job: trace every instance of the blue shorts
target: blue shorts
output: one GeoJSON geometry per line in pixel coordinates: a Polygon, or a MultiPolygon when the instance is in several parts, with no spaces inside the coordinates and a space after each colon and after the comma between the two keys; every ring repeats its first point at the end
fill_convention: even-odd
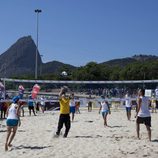
{"type": "Polygon", "coordinates": [[[126,107],[126,112],[130,112],[131,111],[131,107],[126,107]]]}
{"type": "Polygon", "coordinates": [[[18,124],[18,120],[16,119],[7,119],[6,123],[8,127],[9,126],[17,126],[18,124]]]}
{"type": "Polygon", "coordinates": [[[105,110],[107,111],[102,111],[102,115],[103,117],[109,113],[109,110],[105,110]]]}
{"type": "Polygon", "coordinates": [[[70,113],[75,113],[75,106],[71,107],[70,108],[70,113]]]}

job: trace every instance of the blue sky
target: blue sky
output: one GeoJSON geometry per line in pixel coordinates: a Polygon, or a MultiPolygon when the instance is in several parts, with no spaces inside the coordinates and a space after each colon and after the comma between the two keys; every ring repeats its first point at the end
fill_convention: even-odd
{"type": "Polygon", "coordinates": [[[36,43],[36,15],[33,10],[37,8],[42,9],[42,12],[39,16],[39,51],[43,56],[42,60],[45,62],[55,60],[70,64],[77,66],[85,65],[87,63],[91,61],[102,62],[113,59],[128,57],[138,54],[143,54],[158,55],[158,0],[0,0],[0,54],[7,50],[7,49],[21,37],[31,35],[36,43]]]}

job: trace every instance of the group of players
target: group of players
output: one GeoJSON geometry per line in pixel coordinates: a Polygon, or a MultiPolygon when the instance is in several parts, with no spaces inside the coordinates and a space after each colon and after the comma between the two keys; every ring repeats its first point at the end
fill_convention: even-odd
{"type": "MultiPolygon", "coordinates": [[[[55,137],[59,137],[62,127],[63,129],[63,125],[65,125],[65,131],[63,135],[65,139],[68,135],[71,125],[70,113],[72,113],[72,122],[74,119],[76,105],[74,97],[74,92],[69,95],[67,95],[68,88],[66,87],[62,87],[59,94],[60,113],[56,134],[55,132],[55,137]]],[[[136,124],[137,138],[140,139],[140,134],[139,136],[140,128],[140,124],[145,124],[148,134],[149,141],[151,141],[151,128],[150,130],[151,124],[151,115],[149,109],[150,102],[148,97],[145,96],[145,91],[144,89],[140,89],[138,93],[138,96],[136,110],[136,124]]],[[[20,118],[20,112],[21,106],[20,101],[20,97],[17,96],[13,98],[13,102],[10,106],[7,111],[7,122],[6,120],[7,127],[7,136],[5,145],[5,149],[7,152],[8,148],[12,146],[12,142],[16,133],[19,124],[19,127],[21,123],[20,118]]],[[[110,106],[106,98],[102,98],[102,101],[98,103],[100,104],[99,113],[101,112],[104,121],[104,125],[105,127],[109,127],[107,121],[107,115],[111,113],[110,106]]],[[[125,101],[127,115],[127,119],[130,120],[131,118],[131,103],[130,99],[127,95],[125,101]]]]}

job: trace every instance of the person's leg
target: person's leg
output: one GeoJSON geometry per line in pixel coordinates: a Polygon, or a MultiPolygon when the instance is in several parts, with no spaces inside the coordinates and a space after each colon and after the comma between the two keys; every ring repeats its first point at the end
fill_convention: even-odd
{"type": "Polygon", "coordinates": [[[60,115],[59,118],[59,120],[56,134],[59,135],[61,130],[63,126],[64,119],[62,115],[60,115]]]}
{"type": "Polygon", "coordinates": [[[92,105],[90,108],[90,111],[92,111],[92,105]]]}
{"type": "Polygon", "coordinates": [[[32,110],[35,117],[36,116],[35,111],[33,106],[32,110]]]}
{"type": "Polygon", "coordinates": [[[2,119],[4,119],[4,109],[2,109],[2,119]]]}
{"type": "Polygon", "coordinates": [[[129,120],[131,120],[131,109],[130,107],[129,114],[129,120]]]}
{"type": "Polygon", "coordinates": [[[74,120],[76,109],[75,107],[72,107],[72,121],[74,121],[74,120]]]}
{"type": "Polygon", "coordinates": [[[105,113],[104,116],[104,126],[108,126],[107,123],[107,113],[105,113]]]}
{"type": "Polygon", "coordinates": [[[6,108],[4,111],[4,120],[6,118],[6,114],[7,110],[6,108]]]}
{"type": "Polygon", "coordinates": [[[15,136],[18,126],[14,126],[16,127],[13,127],[13,131],[11,135],[10,139],[8,143],[8,146],[11,147],[12,145],[11,144],[15,136]]]}
{"type": "MultiPolygon", "coordinates": [[[[1,120],[3,117],[2,117],[2,109],[1,109],[1,120]]],[[[1,107],[2,108],[2,107],[1,107]]]]}
{"type": "Polygon", "coordinates": [[[128,111],[126,111],[127,119],[128,121],[128,111]]]}
{"type": "Polygon", "coordinates": [[[146,125],[147,130],[148,132],[148,136],[150,142],[151,140],[151,130],[150,126],[146,125]]]}
{"type": "Polygon", "coordinates": [[[72,121],[74,121],[74,119],[75,113],[72,113],[72,121]]]}
{"type": "Polygon", "coordinates": [[[129,122],[131,117],[131,112],[129,111],[127,112],[128,118],[129,122]]]}
{"type": "Polygon", "coordinates": [[[156,110],[156,104],[154,104],[154,109],[156,114],[157,113],[156,110]]]}
{"type": "Polygon", "coordinates": [[[10,137],[11,131],[12,128],[8,126],[7,127],[7,134],[5,146],[5,151],[9,150],[8,149],[8,141],[10,137]]]}
{"type": "Polygon", "coordinates": [[[138,123],[136,123],[136,128],[137,134],[137,138],[140,139],[139,133],[140,129],[140,124],[138,123]]]}
{"type": "Polygon", "coordinates": [[[25,114],[24,109],[24,108],[22,108],[22,115],[24,118],[24,112],[25,114]]]}
{"type": "Polygon", "coordinates": [[[44,113],[44,107],[42,105],[41,109],[42,107],[42,113],[44,113]]]}
{"type": "Polygon", "coordinates": [[[29,114],[31,117],[31,108],[29,106],[29,114]]]}
{"type": "Polygon", "coordinates": [[[45,111],[45,106],[43,106],[43,114],[45,111]]]}
{"type": "Polygon", "coordinates": [[[152,112],[151,110],[152,114],[154,111],[153,104],[151,108],[152,108],[152,112]]]}
{"type": "Polygon", "coordinates": [[[65,130],[64,137],[67,137],[69,131],[71,126],[70,116],[69,115],[65,117],[65,122],[64,120],[65,126],[65,130]]]}
{"type": "Polygon", "coordinates": [[[126,110],[127,120],[129,120],[128,109],[126,106],[126,110]]]}

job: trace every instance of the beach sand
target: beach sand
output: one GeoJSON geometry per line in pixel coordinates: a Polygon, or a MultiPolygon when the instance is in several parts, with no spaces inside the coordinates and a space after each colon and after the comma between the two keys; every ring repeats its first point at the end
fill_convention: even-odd
{"type": "MultiPolygon", "coordinates": [[[[4,151],[4,146],[6,135],[6,127],[2,126],[0,128],[0,158],[52,158],[50,157],[57,158],[107,158],[134,158],[149,157],[156,158],[158,154],[158,113],[152,114],[152,142],[148,142],[147,131],[144,125],[141,125],[140,134],[142,140],[137,140],[136,136],[135,125],[134,111],[132,111],[132,121],[127,121],[125,110],[121,109],[117,111],[112,110],[111,115],[108,115],[108,124],[112,127],[103,127],[103,120],[101,114],[98,114],[98,110],[94,110],[88,113],[86,108],[81,109],[81,114],[75,114],[75,121],[71,123],[71,128],[69,134],[67,138],[63,138],[62,135],[58,138],[54,138],[53,136],[56,130],[59,116],[59,111],[55,112],[47,112],[44,114],[41,113],[36,116],[28,116],[27,112],[25,117],[21,117],[22,125],[18,129],[18,131],[13,142],[13,147],[7,152],[4,151]]],[[[5,120],[0,122],[1,124],[5,125],[5,120]]],[[[64,133],[65,126],[62,131],[64,133]]]]}

